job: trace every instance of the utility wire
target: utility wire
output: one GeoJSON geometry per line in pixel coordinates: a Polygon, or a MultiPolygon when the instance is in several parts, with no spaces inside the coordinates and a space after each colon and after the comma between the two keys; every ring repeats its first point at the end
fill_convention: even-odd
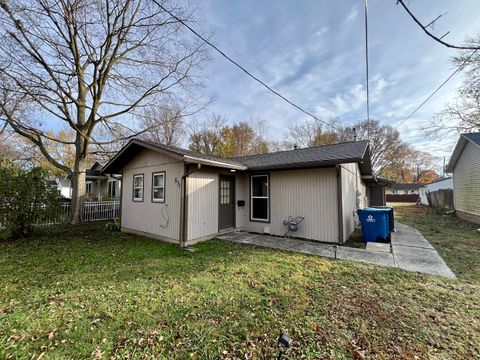
{"type": "Polygon", "coordinates": [[[474,50],[455,70],[455,71],[446,78],[428,97],[411,113],[405,118],[398,123],[398,124],[394,126],[394,129],[398,128],[402,124],[409,119],[421,108],[441,89],[444,85],[460,71],[462,70],[464,66],[473,56],[479,50],[474,50]]]}
{"type": "Polygon", "coordinates": [[[448,33],[445,34],[440,38],[436,36],[427,29],[433,23],[441,17],[438,17],[427,25],[423,25],[415,16],[405,4],[403,0],[397,0],[397,4],[401,4],[401,5],[413,20],[426,34],[437,42],[449,48],[464,50],[480,50],[480,47],[470,46],[460,46],[448,43],[442,40],[448,33]]]}
{"type": "MultiPolygon", "coordinates": [[[[370,119],[369,97],[369,66],[368,45],[368,0],[365,0],[365,7],[364,11],[365,23],[365,53],[366,75],[366,97],[367,117],[367,126],[368,126],[370,119]]],[[[368,130],[367,136],[369,140],[370,138],[370,132],[368,130]]]]}
{"type": "Polygon", "coordinates": [[[365,15],[364,13],[365,19],[365,49],[366,71],[366,80],[367,108],[367,122],[370,118],[369,99],[369,66],[368,45],[368,0],[365,0],[365,15]]]}
{"type": "Polygon", "coordinates": [[[262,85],[268,90],[292,106],[299,110],[305,114],[322,123],[338,131],[342,131],[340,129],[319,118],[312,113],[304,109],[277,91],[254,75],[236,61],[229,56],[223,51],[215,45],[200,34],[194,29],[184,21],[167,9],[165,7],[155,0],[152,0],[155,4],[177,21],[187,28],[191,32],[226,59],[241,70],[251,78],[262,85]]]}

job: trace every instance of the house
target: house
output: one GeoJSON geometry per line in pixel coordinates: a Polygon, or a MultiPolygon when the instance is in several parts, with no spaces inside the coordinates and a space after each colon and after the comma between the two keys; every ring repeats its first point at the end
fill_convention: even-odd
{"type": "Polygon", "coordinates": [[[450,177],[446,177],[448,178],[439,179],[426,184],[422,184],[422,185],[419,189],[420,202],[424,205],[430,205],[427,196],[427,194],[435,192],[440,190],[451,189],[453,190],[453,179],[450,177]]]}
{"type": "MultiPolygon", "coordinates": [[[[96,161],[86,172],[86,195],[87,201],[100,200],[116,200],[120,199],[121,179],[118,175],[109,175],[103,172],[103,168],[101,164],[96,161]]],[[[55,177],[56,187],[62,197],[67,199],[71,199],[72,195],[71,181],[69,176],[55,177]]]]}
{"type": "Polygon", "coordinates": [[[290,218],[304,217],[297,231],[288,235],[324,242],[343,243],[354,230],[357,209],[367,206],[367,183],[372,181],[372,170],[368,142],[363,141],[300,149],[226,159],[159,144],[133,139],[110,160],[103,170],[110,173],[121,173],[123,182],[121,198],[121,229],[125,232],[144,235],[184,246],[214,237],[220,232],[233,229],[283,236],[287,233],[288,227],[283,223],[290,218]]]}
{"type": "Polygon", "coordinates": [[[480,133],[467,133],[461,135],[454,149],[447,166],[446,171],[453,174],[454,204],[457,216],[465,220],[480,224],[480,133]]]}
{"type": "Polygon", "coordinates": [[[386,198],[387,202],[417,202],[419,198],[419,188],[423,185],[419,183],[395,183],[386,189],[386,198]]]}

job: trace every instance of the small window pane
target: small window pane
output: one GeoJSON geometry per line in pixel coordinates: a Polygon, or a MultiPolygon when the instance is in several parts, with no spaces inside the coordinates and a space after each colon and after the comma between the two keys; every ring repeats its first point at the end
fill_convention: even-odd
{"type": "Polygon", "coordinates": [[[163,186],[164,184],[164,175],[162,174],[156,174],[158,175],[154,175],[154,186],[163,186]]]}
{"type": "Polygon", "coordinates": [[[160,188],[154,188],[153,191],[153,198],[159,200],[163,200],[164,198],[164,188],[162,187],[158,187],[160,188]]]}
{"type": "Polygon", "coordinates": [[[134,179],[134,186],[136,187],[140,187],[142,186],[143,178],[142,176],[135,176],[134,179]]]}
{"type": "Polygon", "coordinates": [[[143,197],[143,189],[141,188],[135,188],[134,193],[134,198],[138,199],[142,199],[143,197]]]}
{"type": "Polygon", "coordinates": [[[258,196],[267,197],[268,195],[268,187],[267,182],[268,177],[266,176],[252,176],[252,196],[258,196]]]}
{"type": "Polygon", "coordinates": [[[225,204],[230,204],[230,181],[221,181],[220,184],[220,204],[224,205],[225,204]]]}
{"type": "Polygon", "coordinates": [[[252,201],[252,217],[253,219],[257,219],[268,220],[268,199],[260,198],[253,198],[252,201]]]}

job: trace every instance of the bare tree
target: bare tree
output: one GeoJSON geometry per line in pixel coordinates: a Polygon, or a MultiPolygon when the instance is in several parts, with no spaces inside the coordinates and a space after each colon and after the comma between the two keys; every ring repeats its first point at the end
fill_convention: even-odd
{"type": "Polygon", "coordinates": [[[0,0],[0,73],[7,81],[2,82],[1,93],[13,93],[16,98],[23,97],[25,112],[18,111],[11,103],[0,100],[2,115],[12,129],[35,144],[50,163],[71,175],[73,192],[71,217],[70,222],[75,223],[81,220],[80,211],[85,195],[85,180],[86,162],[92,146],[97,151],[103,147],[118,142],[117,135],[127,133],[122,139],[136,136],[147,130],[137,128],[132,118],[144,107],[167,98],[171,101],[179,91],[186,92],[197,79],[193,74],[205,57],[202,44],[182,32],[179,20],[189,21],[192,16],[186,10],[172,4],[168,14],[153,2],[144,0],[0,0]],[[47,140],[74,146],[75,152],[73,166],[69,166],[54,158],[45,145],[47,140]],[[43,132],[44,121],[49,118],[49,123],[65,124],[71,131],[73,140],[64,141],[56,135],[50,136],[43,132]]]}
{"type": "Polygon", "coordinates": [[[186,135],[186,125],[184,121],[181,108],[177,106],[168,106],[164,107],[159,107],[147,108],[141,120],[143,126],[141,127],[151,129],[140,136],[143,139],[171,146],[181,146],[184,142],[186,135]]]}
{"type": "MultiPolygon", "coordinates": [[[[456,99],[452,102],[445,104],[444,108],[434,116],[433,121],[424,129],[428,135],[435,136],[445,132],[456,132],[460,133],[467,132],[475,132],[480,131],[480,51],[464,51],[452,59],[453,63],[457,66],[463,66],[464,78],[462,83],[458,90],[456,99]]],[[[467,44],[480,46],[480,34],[474,39],[468,41],[467,44]]]]}
{"type": "Polygon", "coordinates": [[[189,138],[189,149],[193,151],[199,152],[211,155],[220,155],[220,149],[223,139],[223,131],[226,124],[226,118],[217,114],[212,114],[210,118],[193,126],[189,138]]]}
{"type": "Polygon", "coordinates": [[[333,118],[328,121],[326,126],[324,121],[319,121],[314,119],[299,123],[296,123],[289,127],[287,132],[285,134],[284,142],[287,148],[293,148],[293,146],[304,147],[311,147],[337,143],[342,141],[341,132],[335,129],[338,128],[338,119],[333,119],[333,118]]]}

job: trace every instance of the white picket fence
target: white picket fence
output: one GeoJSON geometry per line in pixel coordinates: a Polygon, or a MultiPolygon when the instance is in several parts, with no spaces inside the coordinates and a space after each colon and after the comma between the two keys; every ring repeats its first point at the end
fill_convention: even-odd
{"type": "MultiPolygon", "coordinates": [[[[83,212],[82,217],[83,221],[101,221],[110,220],[116,218],[120,216],[120,201],[116,200],[110,201],[89,201],[84,203],[83,208],[83,212]]],[[[54,219],[50,219],[37,224],[39,226],[49,226],[51,225],[65,223],[68,219],[70,212],[70,208],[71,206],[69,202],[62,203],[62,210],[58,217],[54,219]]]]}
{"type": "Polygon", "coordinates": [[[120,201],[112,200],[114,201],[103,201],[89,202],[85,202],[83,208],[83,221],[95,221],[108,220],[113,219],[120,216],[120,201]]]}

